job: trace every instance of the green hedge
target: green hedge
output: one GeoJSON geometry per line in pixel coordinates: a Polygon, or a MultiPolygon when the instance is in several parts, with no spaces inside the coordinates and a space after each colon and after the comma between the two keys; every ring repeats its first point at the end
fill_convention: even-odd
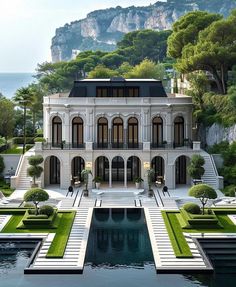
{"type": "Polygon", "coordinates": [[[175,214],[177,212],[166,211],[162,211],[162,214],[166,227],[172,246],[176,257],[179,258],[192,258],[193,256],[185,238],[182,232],[182,230],[177,218],[175,214]]]}
{"type": "Polygon", "coordinates": [[[65,250],[69,237],[74,220],[76,213],[75,211],[71,212],[63,212],[62,219],[61,217],[60,223],[55,236],[53,240],[47,253],[46,258],[63,258],[65,250]]]}
{"type": "Polygon", "coordinates": [[[57,213],[55,212],[50,216],[49,217],[46,215],[33,215],[29,213],[32,213],[27,210],[25,213],[25,214],[17,228],[30,228],[51,228],[52,225],[54,220],[55,220],[57,213]]]}
{"type": "MultiPolygon", "coordinates": [[[[12,143],[15,144],[24,144],[24,137],[15,137],[12,139],[12,143]]],[[[34,137],[26,137],[26,144],[34,144],[34,137]]]]}
{"type": "Polygon", "coordinates": [[[214,228],[223,228],[219,222],[217,217],[216,216],[212,210],[212,215],[207,214],[203,215],[196,215],[189,213],[185,210],[182,207],[180,210],[180,213],[182,217],[185,222],[185,226],[182,227],[186,229],[199,228],[205,228],[209,229],[214,228]]]}

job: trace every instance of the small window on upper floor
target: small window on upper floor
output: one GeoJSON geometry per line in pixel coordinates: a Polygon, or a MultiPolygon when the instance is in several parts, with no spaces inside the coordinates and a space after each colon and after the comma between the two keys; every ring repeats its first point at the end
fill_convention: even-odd
{"type": "Polygon", "coordinates": [[[98,87],[97,90],[96,97],[108,97],[109,96],[108,92],[108,88],[104,87],[98,87]]]}

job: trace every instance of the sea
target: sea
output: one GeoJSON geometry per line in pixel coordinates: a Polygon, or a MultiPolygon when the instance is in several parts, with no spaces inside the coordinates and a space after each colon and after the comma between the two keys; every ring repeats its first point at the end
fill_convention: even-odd
{"type": "Polygon", "coordinates": [[[29,84],[37,81],[33,76],[35,75],[32,73],[0,73],[0,92],[7,98],[12,98],[17,90],[17,89],[28,86],[29,84]]]}

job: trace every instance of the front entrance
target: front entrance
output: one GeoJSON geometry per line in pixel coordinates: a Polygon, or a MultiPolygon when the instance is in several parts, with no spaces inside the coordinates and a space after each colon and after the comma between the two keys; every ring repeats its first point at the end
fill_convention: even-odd
{"type": "Polygon", "coordinates": [[[124,161],[122,157],[118,156],[116,156],[112,161],[112,181],[115,182],[124,182],[124,161]]]}

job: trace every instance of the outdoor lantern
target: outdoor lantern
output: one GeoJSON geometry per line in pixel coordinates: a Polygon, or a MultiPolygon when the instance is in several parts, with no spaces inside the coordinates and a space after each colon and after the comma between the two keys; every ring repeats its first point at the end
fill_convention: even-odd
{"type": "Polygon", "coordinates": [[[145,170],[151,169],[150,168],[150,162],[144,162],[144,164],[143,165],[145,170]]]}
{"type": "Polygon", "coordinates": [[[86,166],[85,164],[86,169],[91,170],[92,170],[92,162],[86,162],[86,166]]]}

